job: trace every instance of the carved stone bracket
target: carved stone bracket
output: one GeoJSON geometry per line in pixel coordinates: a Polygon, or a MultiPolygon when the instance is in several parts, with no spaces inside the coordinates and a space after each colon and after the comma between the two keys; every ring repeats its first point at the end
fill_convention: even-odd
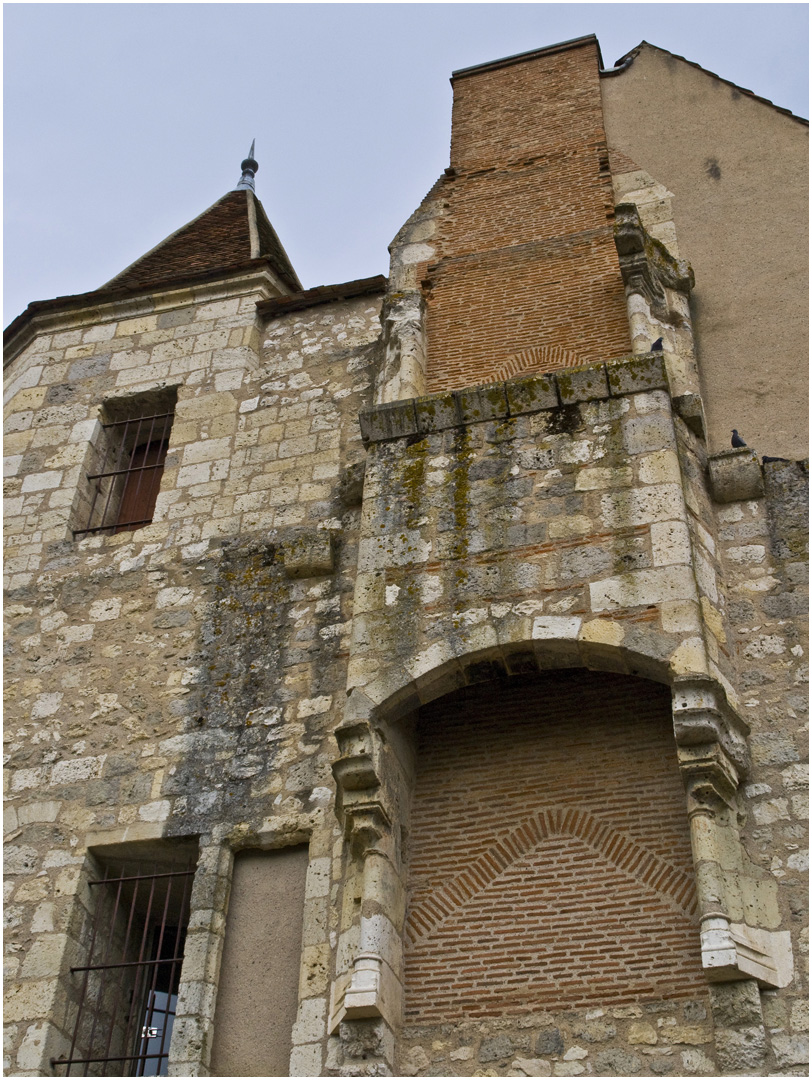
{"type": "Polygon", "coordinates": [[[614,234],[621,272],[627,293],[636,293],[642,295],[657,316],[662,317],[667,314],[666,288],[689,294],[694,284],[694,273],[688,264],[673,257],[664,245],[649,234],[642,224],[637,207],[632,203],[623,203],[616,206],[614,234]]]}
{"type": "Polygon", "coordinates": [[[711,679],[693,676],[676,678],[673,688],[673,707],[674,731],[682,774],[688,794],[689,810],[718,805],[734,809],[737,787],[750,769],[747,743],[750,727],[729,707],[723,689],[711,679]]]}

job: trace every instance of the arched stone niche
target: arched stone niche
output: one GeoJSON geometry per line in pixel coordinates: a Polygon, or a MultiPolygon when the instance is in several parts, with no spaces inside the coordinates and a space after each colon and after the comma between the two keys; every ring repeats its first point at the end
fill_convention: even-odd
{"type": "Polygon", "coordinates": [[[367,1073],[376,1060],[381,1068],[393,1068],[395,1035],[402,1021],[404,996],[403,951],[407,867],[403,856],[402,829],[408,827],[410,799],[415,775],[413,720],[420,706],[463,686],[548,669],[583,667],[597,671],[628,672],[669,686],[678,767],[684,783],[699,912],[702,968],[709,983],[751,980],[766,988],[786,986],[793,974],[788,932],[780,931],[775,879],[749,861],[740,839],[738,789],[748,770],[747,725],[730,706],[721,685],[705,675],[679,675],[654,652],[619,651],[604,643],[549,638],[524,640],[454,658],[394,687],[386,700],[376,704],[357,688],[349,695],[343,723],[336,733],[338,752],[333,768],[337,786],[337,812],[344,828],[348,870],[330,1013],[330,1033],[342,1035],[346,1069],[353,1071],[352,1056],[358,1049],[357,1073],[367,1073]]]}

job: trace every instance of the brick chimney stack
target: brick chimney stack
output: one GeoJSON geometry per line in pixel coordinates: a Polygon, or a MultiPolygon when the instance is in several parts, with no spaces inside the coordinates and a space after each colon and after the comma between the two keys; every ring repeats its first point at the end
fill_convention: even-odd
{"type": "Polygon", "coordinates": [[[600,55],[597,40],[593,36],[453,73],[451,167],[446,178],[447,208],[440,227],[437,260],[428,267],[428,390],[435,391],[507,378],[515,374],[601,360],[631,351],[625,300],[612,234],[613,200],[599,84],[600,55]]]}

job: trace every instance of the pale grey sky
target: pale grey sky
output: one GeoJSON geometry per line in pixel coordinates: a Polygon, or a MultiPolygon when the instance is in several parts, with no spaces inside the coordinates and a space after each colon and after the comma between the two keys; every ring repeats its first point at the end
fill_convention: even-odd
{"type": "Polygon", "coordinates": [[[5,101],[5,326],[31,301],[95,289],[235,186],[252,137],[256,137],[257,192],[306,288],[388,272],[387,244],[448,163],[452,70],[595,32],[607,68],[644,38],[807,118],[808,114],[808,6],[804,4],[419,3],[401,4],[9,4],[4,5],[5,101]]]}

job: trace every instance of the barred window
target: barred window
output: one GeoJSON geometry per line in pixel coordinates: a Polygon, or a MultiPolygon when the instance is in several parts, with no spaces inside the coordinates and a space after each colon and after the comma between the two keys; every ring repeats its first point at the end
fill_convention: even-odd
{"type": "Polygon", "coordinates": [[[58,1075],[89,1076],[168,1076],[168,1061],[189,913],[189,902],[197,853],[187,845],[172,850],[170,863],[165,852],[149,862],[118,858],[99,865],[101,872],[89,880],[91,912],[82,931],[83,953],[78,964],[70,969],[70,994],[77,1012],[68,1055],[51,1061],[58,1075]]]}
{"type": "Polygon", "coordinates": [[[73,531],[76,537],[99,532],[115,533],[134,530],[151,523],[160,486],[173,422],[177,391],[173,389],[106,403],[102,410],[100,430],[88,457],[85,489],[80,494],[73,531]]]}

